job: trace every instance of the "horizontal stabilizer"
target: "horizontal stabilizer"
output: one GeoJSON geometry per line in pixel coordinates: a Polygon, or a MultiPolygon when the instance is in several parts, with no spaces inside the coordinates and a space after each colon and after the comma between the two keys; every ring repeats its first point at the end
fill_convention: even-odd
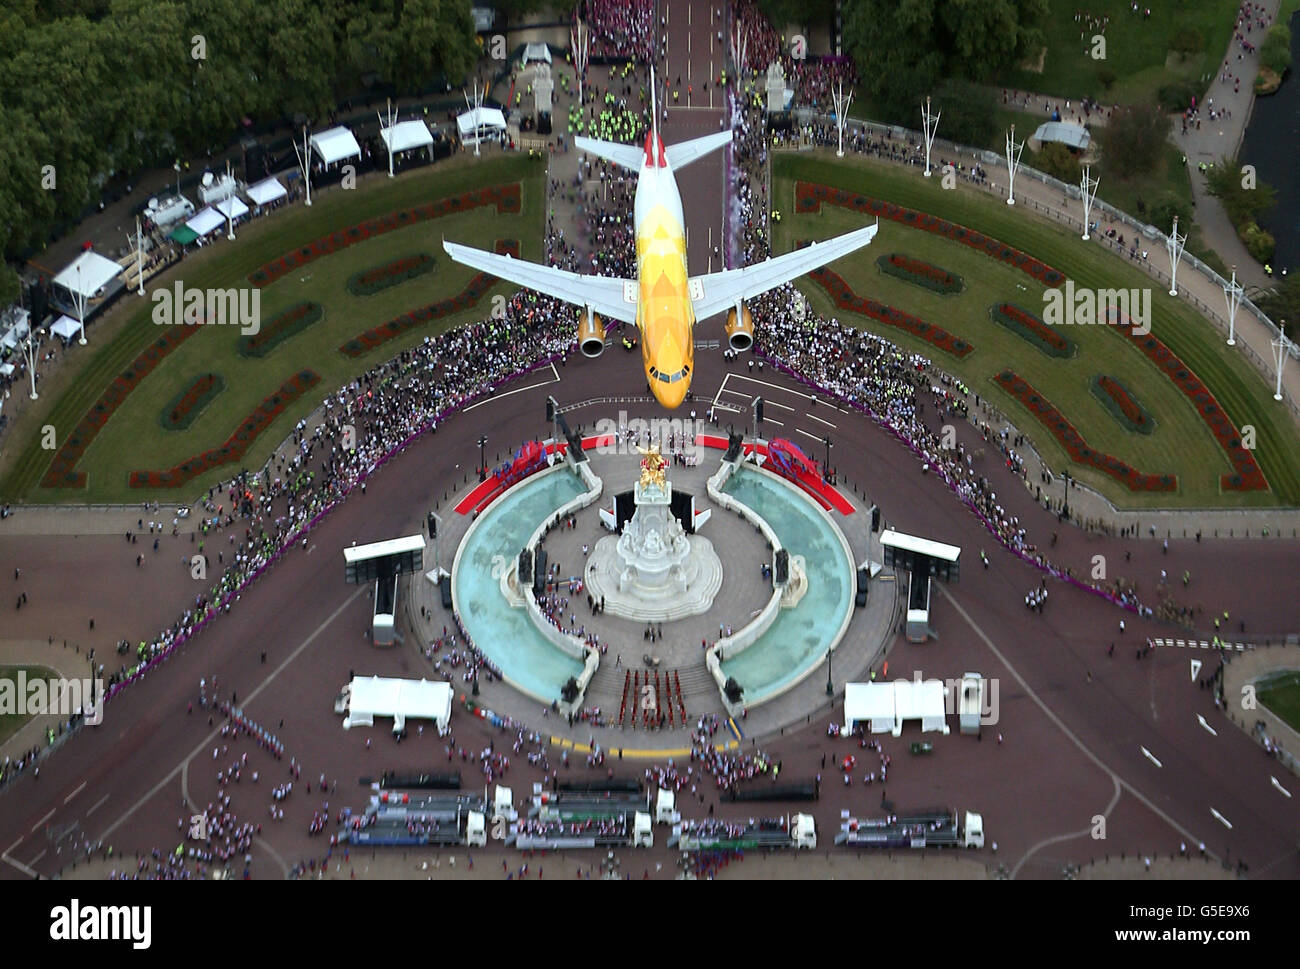
{"type": "Polygon", "coordinates": [[[595,155],[634,171],[639,171],[643,165],[644,155],[642,150],[634,146],[581,137],[576,137],[573,142],[578,150],[595,155]]]}
{"type": "Polygon", "coordinates": [[[680,169],[693,161],[729,144],[732,142],[732,133],[728,130],[666,147],[665,151],[668,162],[673,169],[680,169]]]}

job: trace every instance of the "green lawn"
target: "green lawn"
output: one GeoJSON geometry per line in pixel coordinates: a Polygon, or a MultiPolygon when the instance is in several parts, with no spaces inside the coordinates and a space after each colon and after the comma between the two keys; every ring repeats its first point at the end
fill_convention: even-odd
{"type": "MultiPolygon", "coordinates": [[[[0,666],[0,681],[13,682],[14,698],[17,702],[17,679],[20,673],[25,671],[27,680],[49,680],[57,677],[53,670],[39,666],[7,666],[0,666]]],[[[27,723],[32,719],[30,715],[0,713],[0,745],[4,744],[27,723]]]]}
{"type": "Polygon", "coordinates": [[[1300,731],[1300,672],[1289,672],[1268,680],[1261,684],[1257,695],[1260,703],[1282,719],[1295,730],[1300,731]]]}
{"type": "MultiPolygon", "coordinates": [[[[953,241],[882,219],[879,237],[867,252],[832,265],[860,294],[879,299],[970,340],[977,350],[960,361],[897,329],[854,315],[848,320],[934,359],[1008,414],[1056,470],[1065,468],[1122,507],[1222,507],[1292,505],[1300,501],[1300,433],[1271,399],[1271,390],[1238,354],[1227,351],[1217,330],[1131,265],[1041,220],[1013,211],[973,190],[946,191],[875,161],[779,154],[774,161],[774,206],[785,214],[777,227],[776,250],[788,251],[799,238],[822,239],[862,225],[862,215],[826,204],[819,215],[796,215],[792,184],[800,179],[843,187],[925,211],[984,232],[1041,259],[1073,279],[1079,288],[1152,288],[1152,331],[1205,381],[1237,425],[1254,424],[1260,440],[1256,455],[1274,491],[1262,493],[1220,493],[1218,478],[1231,469],[1226,456],[1185,396],[1125,338],[1111,327],[1070,327],[1064,334],[1078,344],[1079,353],[1070,360],[1053,360],[988,317],[988,306],[1003,300],[1018,303],[1041,317],[1043,287],[1026,274],[953,241]],[[1148,473],[1172,472],[1180,476],[1178,494],[1137,494],[1097,471],[1075,465],[1039,422],[992,382],[993,375],[1010,365],[1056,404],[1090,442],[1148,473]],[[878,272],[874,257],[894,250],[937,264],[966,278],[967,291],[944,298],[878,272]],[[1158,424],[1150,436],[1123,429],[1088,389],[1095,374],[1114,375],[1142,400],[1158,424]]],[[[842,316],[819,285],[807,279],[798,285],[822,314],[842,316]]]]}
{"type": "Polygon", "coordinates": [[[1140,8],[1151,8],[1151,18],[1132,12],[1129,0],[1090,0],[1087,4],[1052,0],[1043,26],[1047,47],[1041,73],[1017,67],[998,83],[1064,98],[1091,96],[1107,102],[1123,103],[1153,95],[1161,86],[1176,80],[1190,80],[1198,86],[1213,74],[1227,49],[1239,4],[1234,0],[1170,0],[1161,3],[1140,0],[1140,8]],[[1105,33],[1106,59],[1094,60],[1090,55],[1092,31],[1074,20],[1077,10],[1111,18],[1105,33]],[[1198,30],[1204,42],[1202,52],[1179,63],[1170,57],[1170,41],[1183,26],[1198,30]],[[1108,90],[1102,83],[1099,73],[1106,68],[1117,78],[1108,90]]]}
{"type": "MultiPolygon", "coordinates": [[[[475,307],[411,331],[356,359],[336,350],[345,341],[404,312],[461,292],[476,271],[452,262],[440,248],[443,237],[488,249],[501,238],[518,239],[524,258],[540,259],[544,216],[542,167],[526,157],[514,156],[472,164],[443,163],[389,180],[383,177],[366,179],[354,191],[335,191],[244,229],[234,245],[219,241],[180,266],[186,288],[246,286],[248,273],[306,242],[374,216],[482,186],[523,181],[521,214],[499,214],[494,207],[475,208],[376,236],[293,271],[262,290],[261,317],[264,322],[296,302],[311,300],[324,306],[324,318],[287,339],[261,359],[239,355],[237,327],[206,327],[179,347],[130,394],[94,440],[78,466],[89,475],[87,489],[46,489],[39,485],[53,455],[39,448],[38,429],[47,422],[55,426],[60,444],[110,382],[160,332],[149,317],[153,304],[128,295],[139,306],[116,338],[88,355],[73,354],[70,362],[77,366],[46,416],[19,429],[21,451],[2,486],[5,499],[41,502],[122,502],[187,499],[240,470],[234,463],[207,473],[183,489],[152,492],[127,487],[131,470],[164,470],[227,439],[246,415],[299,368],[311,367],[323,380],[263,432],[243,458],[242,467],[259,467],[297,421],[344,382],[439,330],[488,316],[494,293],[510,294],[516,287],[500,284],[475,307]],[[437,261],[434,271],[370,296],[358,297],[347,292],[346,280],[355,273],[416,252],[429,252],[437,261]],[[170,399],[206,371],[220,374],[227,385],[184,431],[162,432],[158,416],[170,399]]],[[[172,285],[174,271],[157,285],[172,285]]]]}

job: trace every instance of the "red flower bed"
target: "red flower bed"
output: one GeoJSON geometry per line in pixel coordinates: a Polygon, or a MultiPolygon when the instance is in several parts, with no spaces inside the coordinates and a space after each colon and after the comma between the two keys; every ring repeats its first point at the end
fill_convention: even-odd
{"type": "Polygon", "coordinates": [[[100,430],[133,389],[173,350],[202,329],[201,325],[168,326],[165,333],[141,353],[109,386],[81,420],[56,454],[42,482],[42,487],[57,488],[85,488],[87,474],[76,470],[76,466],[100,430]]]}
{"type": "Polygon", "coordinates": [[[1044,323],[1040,318],[1015,304],[1003,302],[992,307],[991,315],[995,321],[1001,323],[1036,345],[1050,356],[1066,358],[1074,354],[1074,345],[1044,323]]]}
{"type": "Polygon", "coordinates": [[[877,258],[877,263],[884,272],[943,295],[953,294],[961,291],[963,284],[961,278],[935,265],[899,254],[895,253],[877,258]]]}
{"type": "Polygon", "coordinates": [[[1100,375],[1094,379],[1096,391],[1104,396],[1104,402],[1108,402],[1124,423],[1132,429],[1141,433],[1150,433],[1154,423],[1146,412],[1132,397],[1124,386],[1115,379],[1107,375],[1100,375]]]}
{"type": "Polygon", "coordinates": [[[1014,371],[1004,370],[995,377],[995,381],[1030,411],[1059,441],[1075,462],[1096,468],[1125,484],[1130,490],[1161,492],[1177,490],[1176,475],[1142,473],[1113,456],[1090,447],[1070,422],[1044,397],[1014,371]]]}
{"type": "MultiPolygon", "coordinates": [[[[433,304],[429,304],[403,314],[379,326],[370,329],[353,338],[337,349],[348,357],[359,357],[410,330],[447,315],[455,313],[475,305],[497,281],[496,277],[481,272],[476,274],[462,292],[450,298],[433,304]]],[[[495,248],[498,253],[519,257],[519,246],[515,240],[498,240],[495,248]]]]}
{"type": "Polygon", "coordinates": [[[258,288],[269,285],[289,272],[306,265],[316,259],[339,251],[357,242],[395,230],[450,214],[494,204],[499,212],[516,213],[520,211],[520,183],[512,183],[478,189],[379,217],[317,239],[265,265],[248,276],[249,281],[258,288]]]}
{"type": "Polygon", "coordinates": [[[291,336],[320,320],[323,316],[323,306],[313,302],[303,302],[294,305],[278,314],[259,329],[257,333],[240,337],[238,345],[239,353],[244,356],[253,357],[264,357],[282,342],[291,336]]]}
{"type": "Polygon", "coordinates": [[[303,370],[294,375],[273,394],[263,400],[221,447],[208,450],[165,471],[134,471],[129,474],[129,485],[133,488],[172,488],[181,487],[197,476],[226,464],[240,461],[250,445],[290,404],[320,381],[321,377],[312,370],[303,370]]]}
{"type": "Polygon", "coordinates": [[[170,430],[182,430],[188,427],[203,407],[225,387],[224,381],[218,374],[208,373],[198,378],[172,400],[160,415],[163,427],[170,430]]]}
{"type": "Polygon", "coordinates": [[[865,214],[881,217],[930,232],[967,245],[1025,272],[1048,287],[1057,287],[1065,281],[1064,274],[1040,261],[993,238],[931,215],[846,190],[835,189],[825,185],[798,181],[796,185],[796,211],[800,213],[816,213],[823,203],[835,205],[865,214]]]}
{"type": "Polygon", "coordinates": [[[402,258],[355,274],[347,281],[347,288],[351,294],[359,297],[372,295],[428,272],[434,267],[434,258],[424,252],[416,255],[402,258]]]}
{"type": "Polygon", "coordinates": [[[1221,475],[1220,486],[1227,491],[1267,490],[1269,486],[1250,450],[1243,447],[1240,433],[1210,392],[1188,367],[1157,338],[1150,334],[1138,335],[1130,329],[1128,336],[1188,397],[1227,454],[1234,468],[1233,473],[1221,475]]]}
{"type": "Polygon", "coordinates": [[[877,301],[858,296],[844,279],[829,269],[822,267],[810,273],[809,277],[822,286],[840,309],[864,315],[888,325],[897,327],[922,339],[937,348],[960,358],[967,356],[975,348],[970,343],[915,316],[877,301]]]}

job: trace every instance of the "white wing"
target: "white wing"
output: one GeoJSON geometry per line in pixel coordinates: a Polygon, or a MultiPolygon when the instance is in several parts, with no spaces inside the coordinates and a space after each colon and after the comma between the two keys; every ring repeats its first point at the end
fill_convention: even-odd
{"type": "Polygon", "coordinates": [[[680,169],[695,160],[731,143],[733,139],[731,130],[728,130],[665,147],[666,158],[673,169],[680,169]]]}
{"type": "Polygon", "coordinates": [[[444,249],[453,260],[497,277],[580,306],[591,306],[595,312],[607,318],[629,323],[636,323],[637,287],[633,280],[579,274],[465,246],[444,241],[444,249]]]}
{"type": "Polygon", "coordinates": [[[595,155],[634,171],[640,171],[644,162],[643,150],[633,145],[617,143],[577,136],[574,140],[575,147],[580,151],[595,155]]]}
{"type": "Polygon", "coordinates": [[[873,225],[740,269],[722,271],[690,279],[692,298],[696,319],[701,321],[733,306],[740,300],[750,299],[868,245],[873,240],[879,225],[873,225]]]}

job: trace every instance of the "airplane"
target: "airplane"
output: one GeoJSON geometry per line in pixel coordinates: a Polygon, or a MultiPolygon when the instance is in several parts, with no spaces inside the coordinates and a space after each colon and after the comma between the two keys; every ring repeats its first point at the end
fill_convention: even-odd
{"type": "Polygon", "coordinates": [[[637,279],[628,279],[580,274],[444,241],[444,249],[454,261],[582,307],[578,328],[578,345],[585,357],[598,357],[604,349],[606,332],[603,317],[638,326],[645,374],[653,396],[669,411],[680,406],[689,391],[694,362],[694,323],[727,309],[725,330],[731,350],[745,351],[753,345],[754,325],[747,301],[871,243],[879,223],[749,266],[692,277],[688,275],[682,206],[674,171],[732,142],[732,132],[726,131],[666,147],[660,140],[653,68],[651,72],[652,124],[643,148],[582,137],[574,138],[575,147],[639,173],[633,212],[637,279]]]}

